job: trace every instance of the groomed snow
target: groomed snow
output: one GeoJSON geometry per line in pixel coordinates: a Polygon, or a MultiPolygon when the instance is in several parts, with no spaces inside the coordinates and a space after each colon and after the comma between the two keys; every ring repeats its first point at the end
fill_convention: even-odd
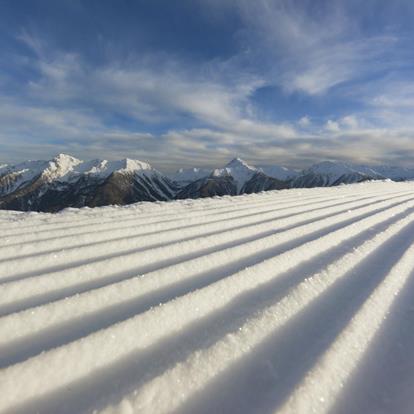
{"type": "Polygon", "coordinates": [[[9,413],[233,413],[356,413],[412,413],[414,372],[414,183],[369,182],[339,187],[276,191],[244,196],[138,204],[122,207],[67,209],[57,215],[0,211],[0,413],[9,413]]]}

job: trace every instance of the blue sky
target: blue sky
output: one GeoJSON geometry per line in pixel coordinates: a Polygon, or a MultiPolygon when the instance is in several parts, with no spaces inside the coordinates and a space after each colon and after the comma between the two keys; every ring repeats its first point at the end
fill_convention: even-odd
{"type": "Polygon", "coordinates": [[[0,162],[14,162],[26,159],[47,159],[62,151],[83,158],[135,158],[148,161],[163,170],[172,170],[180,166],[218,166],[237,155],[257,164],[273,163],[302,168],[323,158],[375,164],[380,163],[414,166],[414,2],[410,0],[179,0],[0,0],[0,162]]]}

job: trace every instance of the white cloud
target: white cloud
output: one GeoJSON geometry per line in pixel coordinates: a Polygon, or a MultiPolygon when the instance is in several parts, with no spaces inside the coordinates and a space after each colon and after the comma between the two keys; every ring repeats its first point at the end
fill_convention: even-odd
{"type": "Polygon", "coordinates": [[[311,124],[311,122],[310,117],[306,116],[303,117],[298,120],[298,125],[303,128],[309,127],[311,124]]]}
{"type": "Polygon", "coordinates": [[[334,121],[330,120],[328,120],[325,125],[325,129],[330,132],[338,132],[340,131],[340,127],[338,123],[334,121]]]}
{"type": "Polygon", "coordinates": [[[0,144],[5,154],[24,154],[29,150],[40,158],[50,157],[55,152],[68,151],[79,157],[93,157],[120,158],[126,155],[146,159],[160,166],[172,169],[179,165],[199,165],[218,166],[237,154],[255,162],[275,162],[299,167],[309,162],[325,158],[339,158],[349,161],[381,161],[414,162],[411,154],[414,137],[414,83],[385,79],[365,83],[365,87],[343,87],[341,91],[364,107],[342,118],[331,111],[327,123],[319,121],[324,116],[305,116],[295,123],[277,122],[259,116],[251,98],[260,87],[277,85],[289,93],[305,93],[317,101],[334,87],[359,78],[386,65],[380,58],[395,39],[389,36],[364,37],[352,28],[352,21],[332,2],[333,6],[312,17],[298,2],[259,0],[253,2],[249,0],[226,1],[208,0],[226,5],[228,11],[237,8],[245,23],[245,32],[236,34],[244,51],[226,61],[215,60],[201,65],[192,65],[173,56],[142,56],[99,66],[91,66],[75,54],[55,51],[24,31],[20,38],[37,56],[26,64],[38,74],[18,96],[0,98],[0,144]],[[247,60],[257,58],[256,66],[265,70],[252,71],[247,60]],[[132,127],[116,121],[118,116],[129,121],[132,127]]]}
{"type": "Polygon", "coordinates": [[[359,124],[357,117],[352,115],[349,115],[344,117],[339,120],[339,123],[346,128],[354,129],[358,128],[359,124]]]}
{"type": "MultiPolygon", "coordinates": [[[[397,41],[395,36],[384,34],[368,36],[357,26],[358,19],[345,1],[335,1],[318,3],[316,12],[312,1],[266,0],[234,0],[222,2],[227,12],[230,3],[234,10],[238,10],[246,26],[240,35],[253,59],[263,61],[268,69],[266,76],[267,81],[276,83],[289,93],[299,92],[311,95],[321,95],[340,84],[360,78],[368,73],[376,73],[385,67],[392,68],[384,56],[397,41]]],[[[219,7],[216,0],[209,0],[207,4],[216,8],[219,7]]],[[[358,7],[362,17],[363,8],[358,7]]]]}
{"type": "Polygon", "coordinates": [[[187,116],[213,127],[243,131],[254,134],[256,127],[264,133],[291,134],[290,127],[269,122],[263,123],[255,117],[250,104],[250,96],[264,84],[263,80],[251,74],[246,75],[242,72],[233,71],[229,79],[226,74],[220,77],[221,65],[227,66],[228,62],[210,62],[208,74],[201,68],[187,67],[172,58],[161,60],[149,57],[132,61],[91,68],[76,55],[59,53],[48,56],[43,52],[33,64],[38,69],[40,76],[38,80],[30,82],[27,91],[30,98],[46,105],[76,102],[78,109],[82,107],[109,111],[131,117],[136,120],[149,123],[170,122],[187,116]],[[217,76],[210,76],[210,71],[215,71],[217,76]]]}
{"type": "MultiPolygon", "coordinates": [[[[210,62],[208,71],[199,68],[189,67],[171,57],[158,58],[153,56],[94,67],[90,66],[77,55],[48,50],[47,46],[25,34],[24,40],[27,45],[35,47],[36,57],[29,62],[32,69],[37,70],[38,76],[27,84],[20,96],[0,98],[0,115],[2,137],[13,138],[15,146],[31,139],[39,141],[39,147],[70,151],[77,155],[83,150],[84,154],[114,158],[125,155],[155,159],[161,154],[172,162],[183,163],[188,158],[209,157],[208,153],[216,153],[236,155],[242,146],[264,141],[275,142],[280,139],[295,138],[297,134],[294,127],[288,123],[278,123],[260,120],[251,108],[250,97],[264,82],[252,74],[246,75],[241,71],[231,71],[231,78],[221,71],[223,65],[228,69],[229,62],[210,62]],[[186,131],[168,126],[188,124],[197,126],[186,131]],[[145,133],[153,128],[170,129],[169,133],[145,133]],[[118,116],[133,123],[133,128],[115,120],[118,116]],[[216,67],[215,76],[209,76],[216,67]],[[47,144],[55,141],[55,147],[47,144]]],[[[47,153],[43,158],[54,154],[47,153]]]]}

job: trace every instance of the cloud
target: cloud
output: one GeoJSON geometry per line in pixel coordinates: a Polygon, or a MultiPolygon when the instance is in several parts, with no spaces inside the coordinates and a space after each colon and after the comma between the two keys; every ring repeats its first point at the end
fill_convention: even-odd
{"type": "MultiPolygon", "coordinates": [[[[412,115],[414,108],[414,78],[410,72],[402,76],[396,73],[387,75],[379,79],[369,80],[362,85],[359,85],[349,92],[349,96],[356,102],[359,102],[362,107],[359,111],[353,114],[350,119],[346,115],[341,122],[344,126],[346,122],[349,128],[353,129],[362,128],[382,128],[390,130],[414,129],[414,119],[412,115]]],[[[412,63],[414,69],[414,59],[412,63]]],[[[394,145],[398,145],[397,141],[394,145]]]]}
{"type": "MultiPolygon", "coordinates": [[[[142,56],[95,66],[84,61],[79,55],[55,50],[25,32],[19,39],[33,49],[34,57],[26,62],[36,73],[16,95],[0,97],[0,120],[2,124],[2,136],[18,145],[27,140],[37,141],[46,148],[48,142],[55,141],[56,153],[62,145],[78,154],[82,153],[117,158],[121,151],[131,153],[131,146],[136,145],[132,152],[138,157],[159,158],[158,154],[177,163],[182,162],[189,158],[198,158],[193,154],[217,151],[229,155],[244,143],[254,144],[255,140],[267,140],[272,141],[296,136],[295,127],[287,123],[277,123],[257,118],[251,108],[250,97],[264,82],[256,76],[234,68],[229,77],[228,70],[232,63],[228,61],[214,61],[201,68],[186,65],[173,56],[142,56]],[[182,125],[191,126],[191,140],[182,125]]],[[[52,155],[48,152],[44,157],[52,155]]]]}
{"type": "Polygon", "coordinates": [[[266,0],[204,0],[199,2],[203,9],[215,10],[208,16],[222,26],[238,18],[233,38],[236,48],[228,53],[203,58],[162,50],[147,51],[131,50],[128,54],[113,53],[110,59],[87,59],[82,49],[58,47],[54,41],[28,29],[20,31],[17,37],[25,52],[15,52],[16,71],[0,71],[0,139],[3,161],[20,160],[29,157],[47,158],[57,152],[68,151],[81,158],[90,157],[118,158],[128,156],[149,160],[162,169],[193,165],[218,166],[237,154],[257,163],[279,163],[298,167],[325,158],[338,158],[348,161],[392,161],[409,164],[414,161],[410,155],[414,134],[414,82],[410,78],[411,58],[403,56],[401,39],[390,29],[372,30],[364,23],[373,9],[354,1],[266,0]],[[273,96],[261,99],[261,92],[271,89],[273,96]],[[359,6],[359,14],[351,13],[351,4],[359,6]],[[302,113],[308,114],[297,120],[302,113]]]}
{"type": "MultiPolygon", "coordinates": [[[[169,122],[189,116],[203,123],[218,127],[229,127],[233,125],[241,129],[248,128],[253,120],[248,112],[249,98],[264,82],[258,77],[235,70],[230,78],[227,74],[220,77],[221,67],[229,63],[217,61],[203,68],[189,67],[170,56],[164,57],[146,56],[95,67],[90,66],[75,54],[50,52],[46,53],[42,50],[37,59],[31,63],[37,68],[39,77],[28,84],[28,97],[45,104],[50,103],[55,105],[72,103],[80,108],[84,107],[121,113],[142,122],[149,123],[169,122]],[[213,70],[217,76],[210,76],[213,70]]],[[[39,42],[25,40],[31,45],[39,42]]]]}
{"type": "Polygon", "coordinates": [[[325,125],[325,129],[330,132],[338,132],[340,131],[340,127],[338,123],[339,122],[331,121],[333,120],[328,120],[325,125]]]}
{"type": "MultiPolygon", "coordinates": [[[[322,1],[258,0],[253,2],[249,0],[225,1],[222,7],[227,12],[230,3],[238,11],[245,25],[238,36],[253,61],[260,61],[265,70],[267,81],[277,84],[288,93],[301,93],[309,95],[321,95],[338,85],[357,79],[362,79],[368,73],[377,73],[384,69],[393,67],[387,57],[391,47],[397,43],[398,39],[394,34],[385,31],[369,34],[363,31],[363,19],[373,11],[369,8],[344,1],[322,1]]],[[[206,2],[211,7],[219,8],[216,0],[206,2]]]]}
{"type": "Polygon", "coordinates": [[[346,128],[354,129],[358,128],[359,124],[357,117],[352,115],[348,115],[343,117],[339,120],[339,123],[346,128]]]}
{"type": "Polygon", "coordinates": [[[311,124],[311,122],[310,117],[306,116],[303,117],[298,120],[298,125],[303,128],[309,127],[311,124]]]}
{"type": "Polygon", "coordinates": [[[334,134],[330,131],[326,130],[316,134],[299,134],[293,138],[282,138],[273,141],[263,138],[256,139],[254,147],[248,140],[239,140],[234,134],[207,130],[193,130],[171,131],[163,139],[177,141],[175,148],[181,147],[183,152],[181,157],[185,166],[197,165],[214,166],[222,165],[237,154],[253,163],[262,164],[272,162],[296,168],[303,168],[315,162],[325,159],[335,159],[350,162],[370,164],[392,164],[409,166],[414,164],[414,155],[412,151],[412,145],[414,138],[414,129],[399,129],[394,130],[374,128],[359,128],[354,129],[348,128],[334,130],[334,134]],[[198,151],[193,152],[191,160],[186,159],[186,150],[198,144],[198,151]]]}

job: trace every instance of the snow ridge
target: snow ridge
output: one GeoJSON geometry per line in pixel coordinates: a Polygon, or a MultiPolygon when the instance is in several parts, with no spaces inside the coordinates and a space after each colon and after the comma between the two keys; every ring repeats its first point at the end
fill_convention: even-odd
{"type": "MultiPolygon", "coordinates": [[[[93,209],[68,209],[57,215],[0,211],[0,351],[0,412],[10,413],[155,413],[252,413],[323,413],[410,412],[412,404],[409,388],[414,378],[412,336],[412,330],[397,329],[398,323],[411,328],[414,266],[414,184],[382,181],[329,188],[282,190],[244,196],[156,203],[140,203],[125,207],[105,207],[93,209]],[[383,364],[393,364],[392,373],[376,369],[383,364]],[[385,389],[380,383],[392,384],[385,389]]],[[[96,161],[86,166],[72,158],[58,157],[50,167],[50,173],[64,177],[77,171],[105,171],[113,166],[96,161]]],[[[117,170],[145,174],[152,169],[148,164],[125,160],[116,165],[117,170]]],[[[251,168],[236,159],[225,168],[246,173],[251,168]]]]}

